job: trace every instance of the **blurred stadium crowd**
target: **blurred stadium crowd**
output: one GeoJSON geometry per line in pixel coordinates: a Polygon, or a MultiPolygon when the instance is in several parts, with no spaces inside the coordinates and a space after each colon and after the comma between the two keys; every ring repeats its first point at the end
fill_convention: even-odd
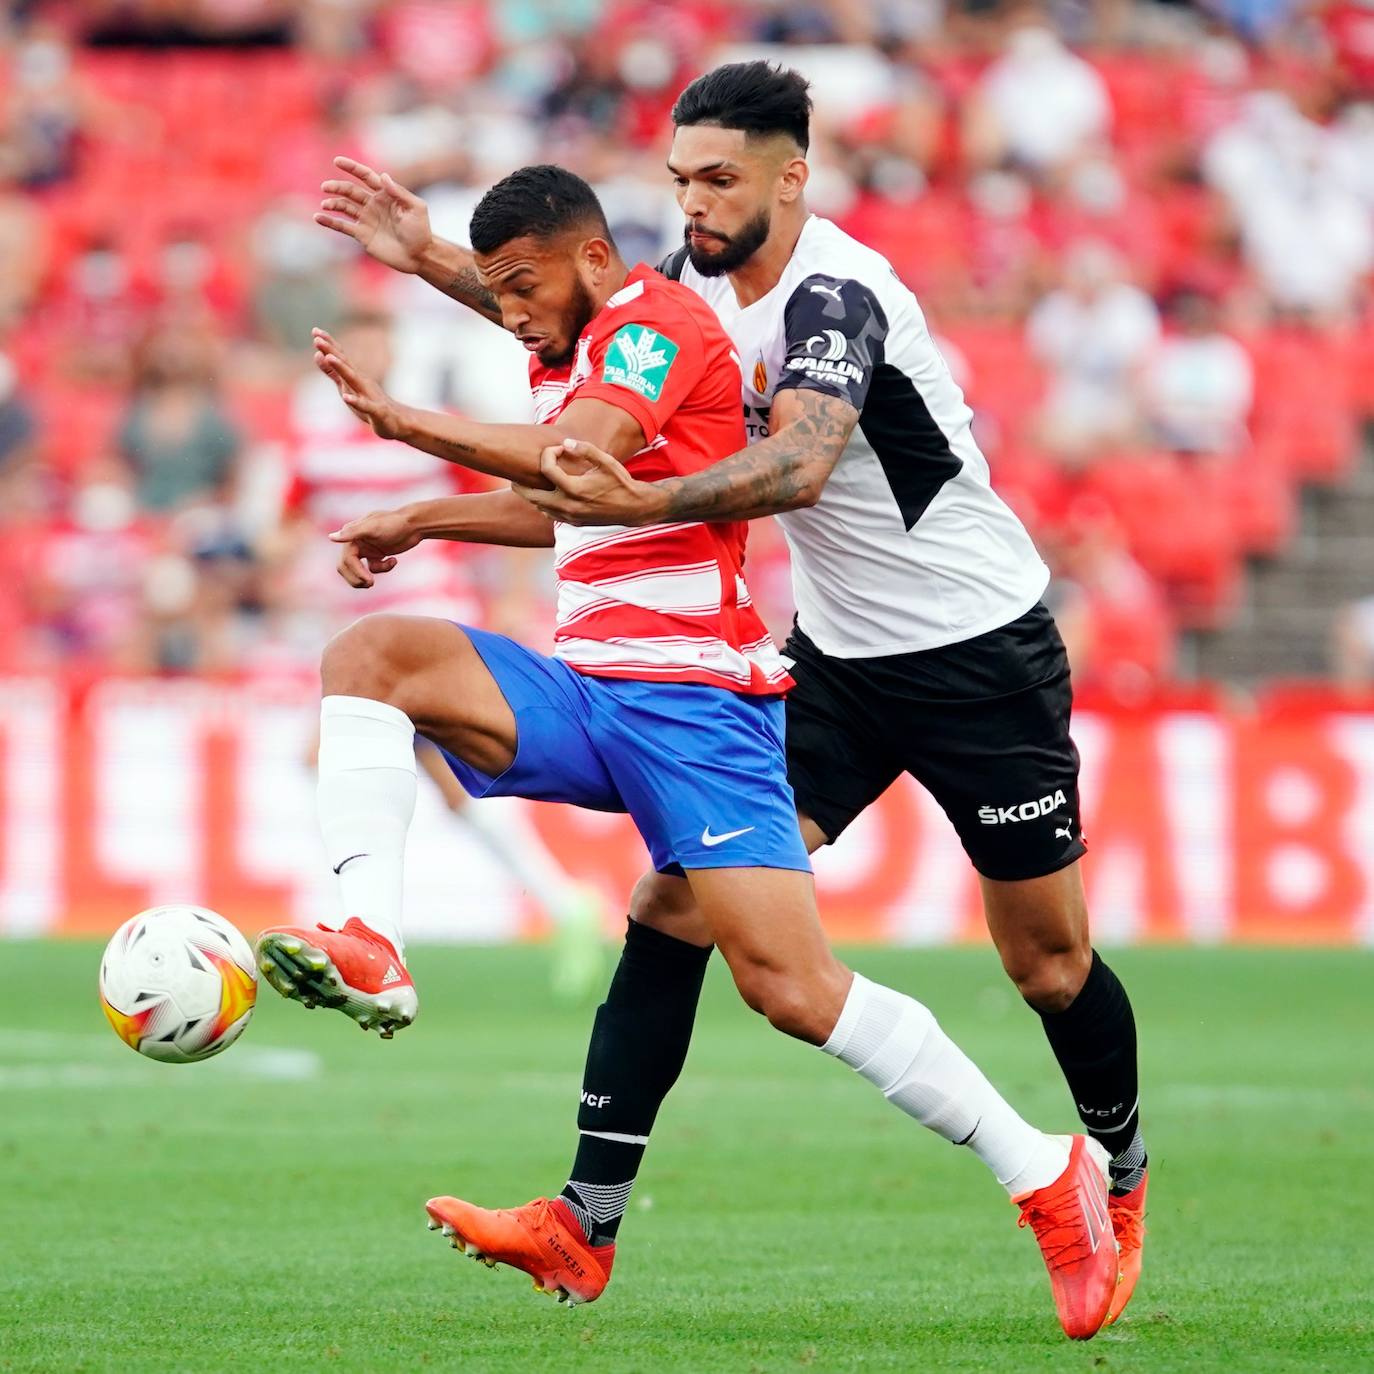
{"type": "MultiPolygon", "coordinates": [[[[404,578],[363,597],[337,582],[323,533],[350,514],[453,487],[453,476],[358,427],[308,364],[310,326],[328,326],[403,399],[499,419],[526,416],[520,349],[425,286],[381,271],[310,219],[334,153],[361,157],[427,196],[437,229],[460,239],[479,191],[522,162],[558,160],[597,184],[627,260],[655,259],[681,237],[664,163],[672,98],[693,75],[721,60],[770,53],[812,77],[816,107],[811,205],[883,252],[918,294],[977,415],[976,428],[999,487],[1028,522],[1056,570],[1055,601],[1080,681],[1130,698],[1175,673],[1178,630],[1223,625],[1237,604],[1248,559],[1283,553],[1304,484],[1346,481],[1374,406],[1374,9],[1372,0],[1212,0],[1198,5],[1064,0],[1037,6],[988,0],[75,0],[0,4],[0,512],[9,558],[0,610],[0,669],[291,673],[314,667],[323,637],[352,615],[379,605],[433,608],[541,640],[548,618],[539,557],[447,547],[412,554],[404,578]]],[[[779,539],[764,527],[753,541],[756,590],[783,629],[788,592],[779,539]]],[[[1338,666],[1354,682],[1374,665],[1374,601],[1343,618],[1338,666]]]]}

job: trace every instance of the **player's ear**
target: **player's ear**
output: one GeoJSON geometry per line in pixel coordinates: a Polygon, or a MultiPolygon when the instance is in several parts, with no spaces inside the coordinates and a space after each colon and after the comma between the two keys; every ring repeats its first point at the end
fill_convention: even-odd
{"type": "Polygon", "coordinates": [[[611,245],[604,237],[594,236],[583,242],[581,253],[583,264],[590,274],[593,282],[599,283],[609,268],[615,256],[615,251],[611,245]]]}
{"type": "Polygon", "coordinates": [[[791,204],[801,197],[809,178],[809,167],[804,157],[799,155],[789,159],[783,166],[779,175],[779,201],[784,204],[791,204]]]}

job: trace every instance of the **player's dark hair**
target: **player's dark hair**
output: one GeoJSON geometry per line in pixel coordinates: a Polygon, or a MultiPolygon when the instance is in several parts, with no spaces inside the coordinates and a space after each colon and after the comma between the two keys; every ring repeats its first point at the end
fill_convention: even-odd
{"type": "Polygon", "coordinates": [[[798,71],[761,60],[724,65],[696,79],[680,94],[672,110],[674,126],[712,125],[760,136],[786,133],[805,152],[809,145],[809,121],[812,108],[808,81],[798,71]]]}
{"type": "Polygon", "coordinates": [[[585,228],[610,240],[610,230],[602,207],[591,186],[572,172],[553,164],[524,166],[496,183],[482,196],[473,213],[470,226],[470,239],[473,250],[486,255],[515,238],[532,236],[547,240],[573,228],[585,228]]]}

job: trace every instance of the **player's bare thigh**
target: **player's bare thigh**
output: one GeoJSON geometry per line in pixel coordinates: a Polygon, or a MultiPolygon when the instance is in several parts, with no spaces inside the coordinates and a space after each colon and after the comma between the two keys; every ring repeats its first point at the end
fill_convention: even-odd
{"type": "Polygon", "coordinates": [[[514,762],[517,740],[516,718],[488,669],[466,634],[452,622],[426,617],[380,614],[364,617],[334,637],[325,649],[320,668],[324,695],[353,695],[386,702],[407,714],[421,734],[492,777],[502,772],[514,762]]]}
{"type": "MultiPolygon", "coordinates": [[[[632,892],[629,913],[631,919],[686,942],[708,949],[714,942],[710,929],[686,879],[651,871],[640,878],[632,892]]],[[[813,853],[825,844],[827,838],[809,817],[798,812],[799,827],[808,852],[813,853]]]]}
{"type": "Polygon", "coordinates": [[[726,961],[743,1000],[782,1032],[816,1045],[824,1044],[837,1023],[852,981],[852,973],[834,957],[821,925],[815,899],[814,880],[810,872],[787,869],[753,867],[690,870],[687,877],[714,942],[726,961]]]}
{"type": "MultiPolygon", "coordinates": [[[[750,869],[695,870],[687,880],[653,872],[640,879],[631,900],[631,919],[702,947],[718,946],[746,1003],[784,1032],[814,1044],[824,1043],[839,1016],[853,975],[832,955],[817,912],[812,875],[794,870],[750,869]]],[[[815,852],[827,839],[809,818],[802,816],[798,820],[809,852],[815,852]]]]}

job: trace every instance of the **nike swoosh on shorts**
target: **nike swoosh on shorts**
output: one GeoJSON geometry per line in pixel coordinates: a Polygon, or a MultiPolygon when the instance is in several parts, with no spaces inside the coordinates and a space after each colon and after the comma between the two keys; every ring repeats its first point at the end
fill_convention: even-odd
{"type": "Polygon", "coordinates": [[[702,831],[701,842],[708,847],[713,847],[732,839],[751,832],[757,828],[752,826],[717,835],[712,835],[709,825],[702,831]]]}

